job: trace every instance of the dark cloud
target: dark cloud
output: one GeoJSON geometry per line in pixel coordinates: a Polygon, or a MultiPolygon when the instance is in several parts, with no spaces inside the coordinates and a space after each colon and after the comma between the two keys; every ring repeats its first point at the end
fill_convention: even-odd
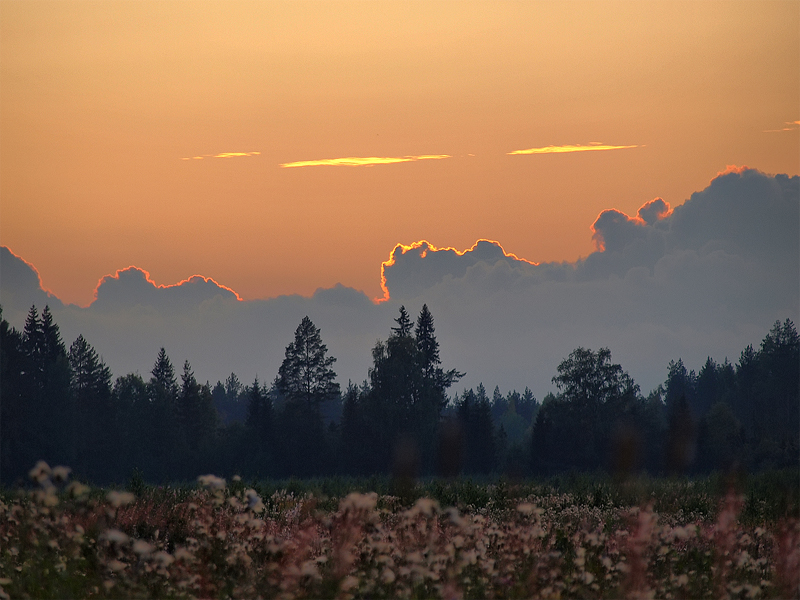
{"type": "Polygon", "coordinates": [[[451,248],[438,248],[424,240],[408,245],[398,244],[392,252],[389,260],[383,263],[382,270],[384,289],[389,291],[392,299],[412,298],[446,278],[462,278],[469,268],[479,263],[494,264],[502,262],[519,266],[532,264],[511,254],[507,254],[497,241],[479,240],[472,248],[461,252],[451,248]]]}
{"type": "Polygon", "coordinates": [[[237,294],[228,288],[219,284],[212,279],[196,275],[174,285],[160,286],[151,280],[148,271],[132,266],[101,278],[95,292],[95,299],[91,306],[97,310],[112,310],[137,306],[146,306],[171,310],[184,310],[212,300],[236,301],[240,299],[237,294]]]}
{"type": "MultiPolygon", "coordinates": [[[[116,375],[136,370],[147,376],[160,346],[165,346],[176,365],[189,359],[199,377],[217,381],[234,370],[244,381],[258,375],[262,381],[272,381],[299,321],[307,314],[321,330],[342,383],[366,379],[375,339],[387,337],[401,302],[414,316],[426,302],[434,315],[444,366],[468,372],[461,385],[499,384],[503,390],[530,386],[539,397],[548,391],[559,362],[576,347],[608,347],[646,392],[664,380],[669,360],[681,357],[691,368],[699,368],[707,356],[735,361],[746,344],[758,344],[776,319],[800,320],[800,177],[770,176],[751,169],[738,169],[718,175],[710,185],[673,210],[660,198],[645,203],[633,217],[616,210],[603,211],[593,225],[597,251],[574,263],[531,263],[504,250],[499,243],[483,240],[468,250],[438,249],[428,242],[397,246],[382,267],[389,299],[376,305],[361,292],[341,285],[316,291],[311,297],[283,296],[266,300],[238,301],[234,292],[208,278],[196,277],[172,286],[156,286],[142,269],[128,268],[100,281],[95,302],[87,308],[58,305],[55,315],[67,342],[82,332],[104,357],[116,375]]],[[[31,298],[48,299],[33,268],[3,249],[2,296],[5,317],[20,327],[31,298]],[[7,300],[19,309],[16,322],[6,311],[7,300]]]]}
{"type": "Polygon", "coordinates": [[[3,316],[10,322],[15,323],[23,322],[30,307],[34,304],[40,309],[47,305],[54,309],[60,308],[64,305],[58,298],[44,289],[38,273],[34,267],[15,254],[8,248],[0,245],[0,304],[3,309],[3,316]]]}

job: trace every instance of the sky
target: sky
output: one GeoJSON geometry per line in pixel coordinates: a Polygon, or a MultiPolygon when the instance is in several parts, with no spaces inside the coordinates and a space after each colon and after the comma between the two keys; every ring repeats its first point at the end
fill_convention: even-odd
{"type": "MultiPolygon", "coordinates": [[[[283,322],[315,307],[335,338],[343,371],[364,378],[375,338],[385,337],[402,296],[413,313],[429,301],[453,367],[477,371],[498,347],[472,348],[465,327],[499,343],[519,328],[497,318],[497,302],[511,315],[525,315],[525,333],[551,350],[509,342],[486,377],[513,387],[546,375],[577,344],[616,345],[650,383],[668,350],[693,356],[738,352],[738,343],[758,343],[773,318],[796,317],[798,290],[777,290],[728,322],[715,314],[713,335],[702,341],[697,330],[659,321],[639,305],[619,307],[630,269],[646,269],[653,282],[671,272],[640,256],[585,276],[603,287],[595,316],[569,319],[571,293],[523,270],[546,265],[569,265],[576,272],[610,258],[609,243],[635,254],[636,245],[613,225],[659,228],[636,214],[658,197],[675,212],[696,193],[711,197],[720,172],[751,181],[728,166],[749,166],[792,199],[800,164],[800,10],[798,2],[236,2],[48,2],[4,0],[0,5],[0,244],[35,268],[43,288],[64,303],[64,333],[94,332],[98,349],[116,370],[146,372],[161,343],[173,343],[178,364],[198,341],[176,327],[173,338],[160,338],[160,306],[134,307],[99,326],[102,281],[131,266],[158,286],[211,291],[205,306],[230,294],[243,300],[231,316],[204,317],[210,332],[228,332],[245,312],[263,320],[256,328],[272,345],[258,364],[236,353],[233,332],[225,360],[196,357],[212,380],[224,368],[270,379],[295,324],[283,322]],[[538,282],[535,293],[517,281],[510,289],[465,285],[500,264],[538,282]],[[642,351],[645,325],[675,341],[652,355],[642,351]],[[134,353],[118,340],[131,331],[152,331],[155,338],[134,353]],[[274,322],[258,311],[276,305],[293,307],[274,322]],[[344,307],[362,316],[360,325],[338,313],[344,307]],[[382,287],[383,264],[391,262],[389,284],[382,287]],[[538,357],[537,370],[517,355],[538,357]],[[458,253],[475,263],[446,262],[458,253]]],[[[748,248],[718,250],[756,263],[794,281],[782,247],[765,253],[748,248]]],[[[705,247],[668,239],[659,260],[705,247]]],[[[0,276],[5,317],[11,316],[12,286],[9,266],[0,276]]],[[[685,289],[697,270],[674,281],[666,297],[685,289]]],[[[726,237],[712,226],[722,211],[703,237],[706,244],[726,237]]],[[[785,240],[792,249],[800,226],[795,218],[785,240]]],[[[700,322],[711,306],[685,308],[700,322]]]]}

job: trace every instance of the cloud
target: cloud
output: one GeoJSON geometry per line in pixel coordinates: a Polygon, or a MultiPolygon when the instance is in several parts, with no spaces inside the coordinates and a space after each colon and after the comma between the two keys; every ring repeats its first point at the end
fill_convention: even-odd
{"type": "Polygon", "coordinates": [[[400,163],[427,160],[437,160],[451,158],[451,155],[441,154],[434,155],[425,155],[394,157],[350,157],[327,159],[313,160],[284,163],[278,165],[282,168],[290,168],[316,166],[369,166],[400,163]]]}
{"type": "Polygon", "coordinates": [[[30,307],[35,304],[39,310],[48,305],[54,309],[64,307],[59,299],[43,286],[39,273],[34,266],[15,254],[8,248],[0,245],[0,305],[3,309],[3,317],[10,322],[23,323],[30,307]]]}
{"type": "Polygon", "coordinates": [[[181,160],[202,160],[205,158],[235,158],[246,157],[259,156],[261,153],[257,151],[251,152],[224,152],[212,155],[213,154],[208,154],[196,156],[188,157],[182,157],[181,160]]]}
{"type": "Polygon", "coordinates": [[[151,306],[163,309],[170,308],[181,309],[215,299],[242,301],[241,297],[232,289],[218,283],[211,278],[198,275],[194,275],[175,284],[167,285],[157,285],[146,270],[134,266],[130,266],[100,279],[95,290],[95,299],[92,305],[96,310],[105,310],[136,306],[151,306]]]}
{"type": "MultiPolygon", "coordinates": [[[[592,227],[597,250],[577,262],[537,263],[512,254],[496,241],[480,240],[466,250],[435,246],[427,241],[396,245],[381,266],[384,297],[375,302],[360,291],[341,285],[318,290],[310,297],[292,295],[262,300],[238,301],[235,292],[210,279],[197,276],[170,286],[158,286],[142,268],[130,267],[100,280],[95,301],[87,308],[59,305],[54,314],[67,344],[82,333],[105,359],[116,376],[136,370],[146,377],[162,344],[177,365],[188,359],[199,377],[213,382],[235,371],[241,380],[273,380],[298,322],[307,314],[322,331],[341,383],[366,379],[375,340],[386,338],[401,303],[414,316],[426,302],[434,315],[443,366],[468,373],[458,386],[499,385],[502,391],[529,386],[539,398],[552,389],[551,380],[560,361],[576,347],[608,347],[646,392],[665,380],[668,361],[681,357],[690,368],[699,369],[707,356],[736,362],[746,344],[758,344],[776,319],[800,319],[800,178],[736,167],[725,171],[679,206],[672,207],[660,197],[644,203],[634,216],[612,208],[599,214],[592,227]]],[[[47,297],[33,268],[4,249],[0,284],[5,318],[21,327],[32,294],[47,297]],[[18,308],[6,313],[8,298],[18,308]]]]}
{"type": "Polygon", "coordinates": [[[627,149],[641,147],[638,145],[624,145],[620,146],[608,145],[597,142],[593,142],[588,145],[567,145],[539,147],[513,151],[506,154],[509,155],[523,155],[540,154],[563,153],[594,151],[627,149]]]}
{"type": "Polygon", "coordinates": [[[775,132],[796,131],[800,131],[800,119],[795,121],[788,121],[784,123],[784,127],[777,129],[764,130],[764,132],[775,132]]]}
{"type": "Polygon", "coordinates": [[[471,248],[461,251],[448,247],[438,248],[426,240],[416,241],[409,245],[397,244],[390,254],[389,259],[381,263],[381,286],[384,296],[375,300],[379,302],[390,300],[389,283],[389,273],[391,273],[392,288],[397,290],[395,296],[400,297],[412,296],[440,281],[446,276],[457,277],[463,276],[469,267],[479,262],[487,262],[493,264],[500,260],[509,260],[515,263],[534,264],[505,251],[497,241],[483,239],[477,241],[471,248]]]}

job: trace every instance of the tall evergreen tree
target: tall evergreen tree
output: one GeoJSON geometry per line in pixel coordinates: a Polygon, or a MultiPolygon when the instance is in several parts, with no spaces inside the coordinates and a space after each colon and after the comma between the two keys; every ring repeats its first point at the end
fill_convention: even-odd
{"type": "Polygon", "coordinates": [[[279,391],[289,402],[304,402],[309,409],[319,411],[319,404],[339,394],[339,385],[335,382],[336,374],[331,367],[336,361],[336,357],[327,357],[327,347],[322,342],[319,330],[306,315],[295,332],[295,340],[286,347],[284,360],[279,370],[277,385],[279,391]]]}
{"type": "Polygon", "coordinates": [[[70,420],[74,443],[71,463],[74,469],[96,479],[106,480],[111,474],[108,468],[111,457],[115,451],[111,397],[112,397],[111,372],[83,336],[80,336],[71,344],[68,355],[71,372],[70,386],[72,397],[72,406],[70,420]]]}
{"type": "Polygon", "coordinates": [[[245,424],[248,435],[248,453],[250,460],[249,470],[253,475],[261,476],[274,474],[273,465],[275,446],[275,437],[274,418],[272,400],[268,391],[259,382],[257,377],[252,384],[244,389],[247,400],[247,414],[245,424]]]}
{"type": "Polygon", "coordinates": [[[281,461],[286,475],[301,476],[324,473],[330,466],[330,455],[327,449],[329,441],[325,433],[319,404],[339,395],[339,385],[335,382],[336,374],[332,368],[335,358],[327,356],[327,346],[323,344],[319,330],[306,315],[295,331],[295,340],[286,347],[285,357],[279,369],[276,387],[284,402],[280,416],[281,446],[282,454],[281,461]]]}
{"type": "Polygon", "coordinates": [[[161,347],[151,374],[152,376],[148,385],[150,400],[149,410],[148,445],[151,457],[148,463],[152,478],[162,481],[177,475],[179,459],[176,453],[179,447],[180,430],[177,425],[177,408],[178,386],[173,366],[164,348],[161,347]]]}
{"type": "Polygon", "coordinates": [[[0,483],[7,487],[21,477],[35,458],[29,457],[31,432],[30,428],[29,399],[24,396],[24,371],[26,362],[23,341],[23,335],[10,325],[2,316],[2,307],[0,307],[0,483]]]}

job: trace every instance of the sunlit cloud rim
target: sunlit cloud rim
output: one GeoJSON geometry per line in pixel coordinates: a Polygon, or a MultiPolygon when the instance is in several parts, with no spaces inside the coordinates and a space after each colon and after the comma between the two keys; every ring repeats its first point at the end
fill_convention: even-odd
{"type": "Polygon", "coordinates": [[[114,273],[105,275],[99,279],[94,291],[92,303],[97,300],[99,288],[108,280],[119,280],[122,273],[132,270],[140,272],[145,277],[145,281],[158,290],[164,290],[172,288],[177,288],[184,284],[189,284],[201,279],[204,283],[210,283],[221,289],[232,293],[239,302],[245,301],[236,291],[229,287],[221,284],[212,278],[197,274],[191,276],[175,283],[166,285],[158,284],[153,280],[149,271],[134,265],[129,266],[121,269],[117,269],[114,273]]]}
{"type": "Polygon", "coordinates": [[[390,300],[390,293],[388,288],[385,270],[395,264],[395,252],[400,248],[401,254],[424,247],[420,257],[425,258],[427,252],[452,251],[458,256],[462,256],[468,252],[475,250],[480,242],[488,242],[499,247],[506,257],[538,267],[539,263],[522,258],[513,253],[508,253],[498,241],[482,238],[476,241],[471,247],[464,250],[458,250],[452,247],[437,247],[426,240],[419,240],[407,245],[398,242],[391,251],[388,260],[382,261],[381,266],[380,285],[383,293],[382,297],[373,298],[373,304],[379,304],[390,300]]]}
{"type": "Polygon", "coordinates": [[[259,156],[261,153],[257,151],[253,151],[251,152],[223,152],[216,154],[208,154],[189,157],[182,157],[181,160],[201,160],[205,158],[233,158],[259,156]]]}
{"type": "Polygon", "coordinates": [[[451,158],[451,155],[443,154],[431,154],[427,155],[423,155],[396,157],[349,157],[300,161],[279,164],[280,168],[291,168],[315,166],[347,166],[351,167],[380,165],[387,164],[392,164],[425,160],[437,160],[451,158]]]}
{"type": "Polygon", "coordinates": [[[508,152],[507,155],[523,155],[540,154],[563,153],[591,151],[627,149],[640,147],[640,145],[608,145],[600,143],[591,143],[587,145],[580,144],[574,145],[562,145],[558,146],[552,145],[544,147],[532,148],[508,152]]]}

